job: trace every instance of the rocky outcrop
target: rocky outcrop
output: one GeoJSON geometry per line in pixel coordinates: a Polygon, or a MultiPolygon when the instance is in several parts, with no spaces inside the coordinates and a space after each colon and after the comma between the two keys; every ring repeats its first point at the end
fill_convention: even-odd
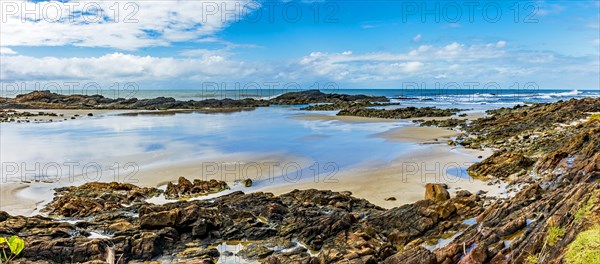
{"type": "Polygon", "coordinates": [[[421,108],[411,107],[407,107],[405,108],[399,108],[388,110],[384,109],[362,108],[354,108],[344,109],[340,111],[337,115],[342,116],[353,116],[366,117],[377,118],[400,119],[412,118],[427,117],[442,117],[451,116],[462,110],[460,109],[440,109],[433,107],[425,107],[421,108]]]}
{"type": "Polygon", "coordinates": [[[369,107],[399,105],[396,103],[383,103],[379,102],[359,101],[344,102],[346,101],[342,102],[325,104],[317,104],[308,106],[300,109],[302,110],[313,111],[330,111],[346,109],[353,108],[360,108],[369,107]]]}
{"type": "Polygon", "coordinates": [[[129,184],[111,182],[113,183],[92,182],[79,186],[75,186],[59,188],[55,189],[55,198],[42,210],[48,214],[67,217],[84,217],[107,211],[119,209],[129,205],[143,203],[145,199],[158,195],[162,192],[155,188],[144,188],[129,184]]]}
{"type": "Polygon", "coordinates": [[[187,198],[211,194],[214,193],[229,189],[229,187],[226,182],[212,179],[208,181],[194,179],[193,183],[183,177],[179,177],[177,185],[170,182],[167,185],[165,193],[165,198],[170,199],[187,198]]]}
{"type": "Polygon", "coordinates": [[[177,101],[176,99],[168,97],[159,97],[151,99],[123,98],[110,99],[100,95],[64,95],[53,93],[49,91],[34,91],[27,94],[16,95],[16,98],[0,98],[0,109],[140,109],[155,110],[178,109],[229,109],[250,108],[268,106],[269,102],[265,100],[247,99],[236,100],[230,99],[210,99],[199,101],[190,100],[188,101],[177,101]]]}
{"type": "MultiPolygon", "coordinates": [[[[191,109],[207,111],[227,111],[249,109],[268,106],[272,104],[277,105],[320,104],[322,105],[309,106],[307,110],[343,109],[349,107],[355,107],[376,106],[389,101],[386,97],[377,96],[335,94],[324,93],[318,90],[308,90],[306,91],[285,93],[275,98],[267,100],[247,98],[238,100],[226,98],[222,99],[209,99],[198,101],[191,100],[187,101],[179,101],[170,97],[160,97],[148,99],[126,98],[111,99],[100,95],[65,95],[53,93],[49,91],[35,91],[25,94],[18,95],[14,98],[0,98],[0,109],[130,109],[161,110],[176,109],[180,110],[191,109]]],[[[15,113],[2,111],[0,115],[0,121],[9,121],[15,117],[15,113]]]]}
{"type": "Polygon", "coordinates": [[[284,105],[299,105],[306,104],[329,103],[349,103],[353,102],[360,103],[389,102],[389,99],[383,96],[350,95],[346,94],[324,93],[318,90],[308,90],[306,91],[296,92],[292,92],[286,93],[275,98],[270,100],[271,104],[284,105]]]}
{"type": "Polygon", "coordinates": [[[456,128],[463,128],[467,126],[467,120],[463,119],[447,118],[449,119],[437,120],[414,120],[413,122],[417,123],[421,126],[435,126],[439,127],[456,128]]]}
{"type": "Polygon", "coordinates": [[[510,177],[515,178],[527,175],[535,162],[535,160],[526,156],[521,152],[515,152],[497,151],[483,161],[470,166],[468,169],[469,174],[473,177],[481,179],[488,179],[492,178],[503,179],[510,177]]]}

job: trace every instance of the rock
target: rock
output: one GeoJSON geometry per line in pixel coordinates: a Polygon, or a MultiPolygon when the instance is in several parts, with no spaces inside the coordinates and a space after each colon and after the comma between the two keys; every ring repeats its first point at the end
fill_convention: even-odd
{"type": "Polygon", "coordinates": [[[425,199],[431,200],[437,202],[445,201],[451,198],[446,188],[448,187],[442,184],[437,184],[427,183],[425,187],[425,199]]]}
{"type": "Polygon", "coordinates": [[[206,195],[219,192],[225,190],[230,189],[226,182],[222,181],[218,181],[213,179],[206,181],[195,179],[193,183],[183,177],[179,177],[178,184],[168,183],[165,193],[165,197],[168,199],[173,199],[194,197],[199,196],[206,195]]]}
{"type": "Polygon", "coordinates": [[[67,217],[82,217],[105,213],[110,210],[122,208],[127,205],[138,204],[145,203],[145,199],[158,195],[162,192],[158,189],[154,188],[143,188],[130,184],[118,183],[114,182],[110,183],[91,182],[80,186],[75,186],[59,188],[55,189],[55,196],[52,202],[44,207],[43,211],[53,215],[61,215],[67,217]]]}
{"type": "Polygon", "coordinates": [[[140,227],[147,229],[157,229],[165,227],[170,227],[174,226],[177,222],[178,217],[179,213],[179,209],[172,209],[172,210],[153,213],[143,214],[145,215],[140,215],[140,227]]]}
{"type": "MultiPolygon", "coordinates": [[[[158,109],[203,109],[215,111],[214,109],[221,109],[228,111],[239,109],[269,106],[270,102],[266,100],[257,100],[248,98],[239,100],[227,99],[229,98],[219,100],[215,99],[210,99],[199,101],[190,100],[186,101],[178,101],[173,98],[161,97],[149,99],[145,99],[129,98],[131,99],[120,98],[114,99],[106,98],[100,95],[65,95],[53,93],[49,91],[35,91],[30,93],[17,95],[16,98],[3,98],[0,102],[0,108],[29,109],[112,109],[147,109],[151,110],[158,109]]],[[[93,113],[88,113],[88,116],[93,116],[93,113]]]]}
{"type": "Polygon", "coordinates": [[[396,201],[396,198],[394,197],[388,197],[383,200],[387,201],[396,201]]]}
{"type": "Polygon", "coordinates": [[[251,187],[253,183],[253,181],[251,179],[247,179],[243,181],[243,185],[246,187],[251,187]]]}
{"type": "Polygon", "coordinates": [[[149,260],[157,256],[162,252],[165,242],[160,236],[154,233],[149,232],[145,232],[133,237],[132,236],[131,254],[134,259],[149,260]]]}
{"type": "Polygon", "coordinates": [[[356,107],[351,108],[343,109],[336,115],[343,116],[353,116],[366,117],[377,118],[400,119],[412,118],[425,117],[441,117],[450,116],[458,112],[462,109],[440,109],[433,107],[424,107],[420,108],[412,107],[401,108],[397,108],[390,110],[370,108],[356,107]]]}
{"type": "Polygon", "coordinates": [[[273,250],[268,248],[261,244],[253,243],[251,243],[239,251],[236,255],[250,260],[258,259],[262,259],[270,255],[275,251],[273,250]]]}
{"type": "Polygon", "coordinates": [[[474,194],[472,194],[472,193],[467,190],[461,190],[456,192],[456,197],[468,197],[474,194]]]}
{"type": "Polygon", "coordinates": [[[528,169],[534,164],[535,160],[526,156],[520,152],[508,152],[498,151],[493,154],[481,162],[476,163],[468,168],[469,175],[476,178],[481,178],[504,179],[510,176],[517,176],[524,175],[528,169]]]}
{"type": "Polygon", "coordinates": [[[283,94],[269,101],[273,104],[277,104],[296,105],[304,104],[327,103],[355,102],[389,102],[389,99],[383,96],[350,95],[344,94],[332,94],[324,93],[318,90],[305,90],[307,91],[295,92],[291,92],[283,94]]]}
{"type": "Polygon", "coordinates": [[[93,113],[88,113],[87,116],[91,117],[92,115],[93,117],[93,113]]]}
{"type": "Polygon", "coordinates": [[[411,249],[401,252],[395,254],[387,258],[382,262],[385,264],[394,264],[398,263],[411,264],[436,264],[437,262],[436,255],[432,253],[428,250],[422,247],[416,247],[411,249]]]}

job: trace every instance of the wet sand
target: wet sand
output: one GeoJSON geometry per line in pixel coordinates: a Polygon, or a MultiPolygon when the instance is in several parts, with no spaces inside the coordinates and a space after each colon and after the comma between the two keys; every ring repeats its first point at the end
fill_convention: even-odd
{"type": "Polygon", "coordinates": [[[504,190],[497,185],[487,185],[487,182],[470,179],[465,171],[461,172],[457,167],[466,167],[470,164],[481,159],[476,157],[481,156],[485,157],[491,154],[490,150],[483,151],[460,149],[455,149],[442,145],[426,145],[418,150],[399,157],[387,164],[374,165],[364,164],[343,170],[327,180],[311,181],[281,185],[276,185],[265,187],[260,191],[272,192],[278,195],[296,189],[323,189],[337,191],[351,191],[355,197],[366,199],[372,203],[385,208],[391,208],[418,201],[424,198],[425,183],[444,183],[448,185],[452,197],[458,189],[468,190],[474,193],[480,190],[488,191],[490,195],[499,194],[504,190]],[[396,201],[385,201],[390,197],[394,197],[396,201]]]}
{"type": "Polygon", "coordinates": [[[24,197],[19,196],[18,193],[23,190],[29,187],[29,184],[25,183],[2,183],[0,186],[0,210],[9,212],[14,215],[30,215],[36,210],[36,206],[43,200],[37,199],[28,199],[24,197]]]}
{"type": "Polygon", "coordinates": [[[405,127],[401,127],[381,133],[373,135],[390,141],[405,142],[415,142],[419,143],[436,142],[445,142],[442,140],[448,139],[455,136],[462,134],[457,131],[445,128],[429,127],[407,126],[405,127]]]}

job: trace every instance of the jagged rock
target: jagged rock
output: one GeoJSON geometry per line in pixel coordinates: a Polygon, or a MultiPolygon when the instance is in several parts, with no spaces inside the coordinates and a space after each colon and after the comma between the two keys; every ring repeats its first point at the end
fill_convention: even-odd
{"type": "Polygon", "coordinates": [[[432,253],[428,250],[422,247],[415,247],[415,248],[405,251],[397,253],[393,255],[386,259],[383,263],[386,264],[394,264],[398,263],[415,264],[437,264],[436,255],[432,253]]]}
{"type": "Polygon", "coordinates": [[[462,110],[460,109],[440,109],[433,107],[428,107],[418,108],[414,107],[398,108],[390,110],[383,109],[363,108],[358,108],[354,107],[341,110],[337,115],[342,116],[353,116],[366,117],[377,118],[400,119],[423,117],[441,117],[450,116],[462,110]]]}
{"type": "Polygon", "coordinates": [[[174,226],[177,222],[178,217],[179,213],[179,209],[175,208],[175,209],[153,213],[148,213],[140,216],[140,227],[147,229],[157,229],[165,227],[170,227],[174,226]]]}
{"type": "Polygon", "coordinates": [[[68,217],[82,217],[104,213],[110,210],[122,208],[127,205],[145,203],[145,199],[159,195],[161,191],[155,188],[143,188],[130,184],[118,183],[114,182],[110,183],[92,182],[79,186],[75,186],[59,188],[55,189],[56,197],[42,210],[52,215],[58,215],[68,217]]]}
{"type": "Polygon", "coordinates": [[[437,184],[427,183],[425,187],[425,199],[426,199],[438,202],[445,201],[451,198],[450,197],[448,190],[447,192],[447,186],[443,184],[437,184]]]}
{"type": "Polygon", "coordinates": [[[535,163],[534,159],[524,156],[523,153],[517,152],[516,153],[499,151],[494,153],[483,161],[475,164],[469,167],[468,171],[471,176],[478,178],[490,178],[503,179],[511,176],[516,177],[521,176],[526,174],[528,169],[535,163]]]}
{"type": "Polygon", "coordinates": [[[226,182],[222,181],[218,181],[213,179],[206,181],[195,179],[193,183],[183,177],[179,177],[178,184],[168,183],[165,193],[165,197],[169,199],[185,198],[198,196],[210,194],[219,192],[225,190],[230,189],[226,182]]]}
{"type": "Polygon", "coordinates": [[[270,255],[275,251],[261,244],[253,243],[252,243],[240,250],[237,254],[239,256],[243,257],[243,258],[252,260],[257,259],[262,259],[270,255]]]}

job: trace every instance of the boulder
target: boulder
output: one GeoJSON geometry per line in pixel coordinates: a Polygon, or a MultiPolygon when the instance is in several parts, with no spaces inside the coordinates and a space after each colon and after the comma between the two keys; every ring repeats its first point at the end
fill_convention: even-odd
{"type": "Polygon", "coordinates": [[[445,184],[439,184],[427,183],[425,187],[425,199],[430,200],[437,202],[441,202],[450,199],[450,195],[445,184]]]}

